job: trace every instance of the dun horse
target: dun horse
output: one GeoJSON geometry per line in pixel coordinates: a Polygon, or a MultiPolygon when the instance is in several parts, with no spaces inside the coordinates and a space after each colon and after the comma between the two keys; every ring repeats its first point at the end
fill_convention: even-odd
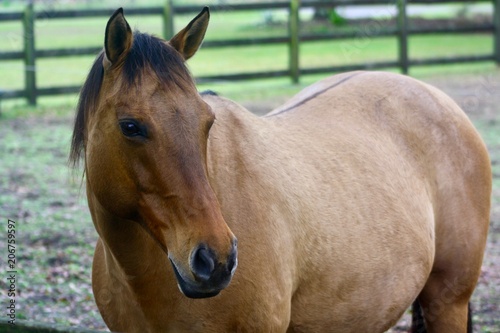
{"type": "Polygon", "coordinates": [[[234,102],[211,94],[199,94],[184,62],[195,54],[203,39],[210,18],[207,7],[169,42],[131,30],[120,8],[111,16],[105,31],[105,48],[93,65],[81,93],[74,130],[71,159],[76,163],[83,154],[88,203],[98,237],[93,266],[93,287],[96,303],[108,327],[115,332],[383,332],[393,326],[415,300],[424,319],[413,331],[441,333],[468,331],[468,303],[479,277],[488,228],[491,185],[490,161],[484,144],[463,111],[442,92],[426,84],[404,76],[386,73],[354,72],[333,76],[310,86],[281,107],[259,118],[234,102]]]}

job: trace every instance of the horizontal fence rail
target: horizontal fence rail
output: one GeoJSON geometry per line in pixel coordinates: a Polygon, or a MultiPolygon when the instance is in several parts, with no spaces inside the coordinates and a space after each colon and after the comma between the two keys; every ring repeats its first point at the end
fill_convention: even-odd
{"type": "MultiPolygon", "coordinates": [[[[353,0],[309,1],[292,0],[286,1],[259,3],[217,4],[210,7],[212,12],[288,9],[288,32],[285,36],[204,41],[203,48],[221,48],[239,46],[281,44],[288,45],[288,69],[260,72],[200,76],[196,81],[202,83],[214,81],[231,81],[283,77],[290,77],[293,82],[298,82],[301,75],[364,69],[399,68],[406,74],[411,66],[417,66],[471,62],[492,61],[500,64],[500,0],[477,0],[473,3],[492,3],[494,7],[493,23],[489,24],[478,24],[462,27],[445,27],[427,28],[422,27],[414,28],[408,26],[407,8],[409,4],[426,4],[471,3],[464,0],[388,0],[353,0]],[[390,37],[398,38],[398,60],[312,68],[300,68],[299,59],[299,44],[315,41],[324,41],[360,38],[360,31],[317,34],[301,33],[299,12],[305,8],[332,8],[336,6],[361,6],[365,5],[386,5],[396,8],[395,26],[367,35],[371,38],[390,37]],[[485,55],[461,56],[444,58],[410,59],[408,55],[408,36],[432,34],[442,34],[473,33],[492,33],[494,37],[494,53],[485,55]]],[[[23,59],[24,65],[25,87],[21,90],[4,90],[0,86],[0,99],[19,98],[26,98],[30,104],[35,105],[39,96],[67,94],[79,92],[81,86],[70,86],[39,88],[36,83],[36,59],[90,55],[95,55],[102,50],[102,46],[73,48],[43,49],[35,49],[35,21],[43,19],[55,20],[73,18],[108,17],[113,13],[113,9],[99,9],[44,11],[35,11],[31,1],[22,12],[0,13],[0,23],[8,21],[21,21],[23,25],[24,43],[22,51],[0,52],[0,61],[23,59]]],[[[161,16],[163,24],[163,38],[168,39],[174,35],[174,16],[182,14],[198,13],[201,7],[197,5],[174,5],[171,1],[167,1],[163,7],[133,8],[126,10],[127,16],[148,15],[161,16]]]]}

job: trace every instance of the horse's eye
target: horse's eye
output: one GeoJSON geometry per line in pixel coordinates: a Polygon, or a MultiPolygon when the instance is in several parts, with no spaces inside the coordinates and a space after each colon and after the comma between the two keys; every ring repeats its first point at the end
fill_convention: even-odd
{"type": "Polygon", "coordinates": [[[141,136],[145,136],[145,134],[143,130],[140,125],[136,122],[132,120],[121,120],[119,124],[122,132],[125,136],[130,137],[141,136]]]}

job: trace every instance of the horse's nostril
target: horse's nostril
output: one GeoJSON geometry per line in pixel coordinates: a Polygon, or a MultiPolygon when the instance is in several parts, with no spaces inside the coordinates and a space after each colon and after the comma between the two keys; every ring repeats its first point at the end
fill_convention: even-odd
{"type": "Polygon", "coordinates": [[[199,247],[193,254],[191,265],[192,271],[196,278],[202,281],[208,281],[211,277],[215,269],[215,260],[213,252],[204,247],[199,247]]]}

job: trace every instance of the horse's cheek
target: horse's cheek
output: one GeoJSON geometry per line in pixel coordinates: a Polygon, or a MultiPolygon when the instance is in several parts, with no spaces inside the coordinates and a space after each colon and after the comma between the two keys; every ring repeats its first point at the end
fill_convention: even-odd
{"type": "Polygon", "coordinates": [[[94,146],[88,146],[86,157],[87,161],[86,166],[86,170],[88,181],[88,185],[101,205],[109,212],[122,218],[129,218],[134,215],[137,208],[137,199],[135,195],[134,183],[132,182],[125,166],[116,155],[114,155],[102,147],[94,146]]]}

